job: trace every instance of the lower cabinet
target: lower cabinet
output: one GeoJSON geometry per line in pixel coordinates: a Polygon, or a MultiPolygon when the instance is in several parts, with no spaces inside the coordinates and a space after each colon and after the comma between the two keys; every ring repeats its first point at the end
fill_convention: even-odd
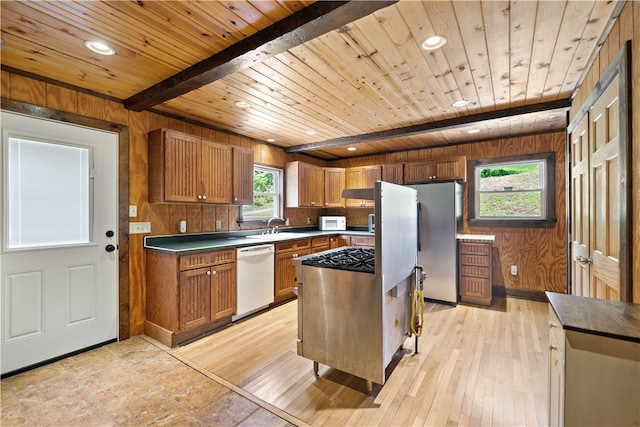
{"type": "Polygon", "coordinates": [[[347,246],[351,246],[351,236],[347,235],[335,235],[329,237],[329,245],[330,249],[334,249],[340,247],[347,246]]]}
{"type": "Polygon", "coordinates": [[[152,250],[147,250],[147,301],[145,327],[145,334],[154,338],[166,345],[172,347],[199,336],[230,322],[236,306],[236,278],[235,249],[179,255],[152,250]]]}
{"type": "Polygon", "coordinates": [[[461,300],[465,302],[490,306],[492,298],[492,265],[491,260],[492,246],[492,242],[475,242],[461,241],[459,244],[459,260],[460,292],[461,300]]]}
{"type": "Polygon", "coordinates": [[[352,235],[350,241],[351,239],[351,246],[362,247],[375,247],[375,236],[370,236],[352,235]]]}
{"type": "Polygon", "coordinates": [[[292,259],[299,256],[308,255],[312,253],[311,243],[311,239],[302,239],[298,240],[279,243],[275,245],[274,287],[274,304],[276,304],[295,298],[293,289],[296,285],[296,268],[292,264],[292,259]]]}

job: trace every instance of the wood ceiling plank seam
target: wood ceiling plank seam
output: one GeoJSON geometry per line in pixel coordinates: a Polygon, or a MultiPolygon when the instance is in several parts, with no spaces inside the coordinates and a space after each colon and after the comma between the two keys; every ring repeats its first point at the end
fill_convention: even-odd
{"type": "Polygon", "coordinates": [[[441,50],[446,60],[447,66],[451,73],[457,89],[457,93],[453,92],[449,96],[449,103],[446,107],[448,112],[453,112],[453,115],[460,115],[464,112],[451,106],[456,100],[463,99],[473,102],[478,100],[478,95],[471,83],[473,79],[470,69],[468,56],[460,34],[460,25],[466,25],[457,21],[454,9],[450,1],[437,1],[430,3],[429,14],[430,19],[436,33],[447,35],[447,44],[441,50]]]}
{"type": "Polygon", "coordinates": [[[527,89],[530,83],[529,78],[532,63],[531,58],[535,25],[535,18],[538,12],[538,1],[516,1],[511,3],[510,12],[510,65],[511,69],[510,86],[510,99],[512,105],[524,105],[526,101],[526,97],[527,89]]]}
{"type": "MultiPolygon", "coordinates": [[[[457,84],[451,73],[445,58],[440,49],[430,52],[422,51],[421,56],[429,70],[437,86],[433,88],[431,93],[435,100],[439,110],[431,112],[434,120],[439,120],[447,116],[451,109],[452,102],[455,101],[454,96],[450,94],[457,89],[457,84]]],[[[431,35],[436,34],[436,30],[431,23],[429,15],[422,2],[401,2],[399,6],[402,15],[411,32],[418,41],[431,35]]]]}
{"type": "MultiPolygon", "coordinates": [[[[288,13],[275,19],[256,6],[256,2],[246,1],[224,1],[225,9],[227,9],[241,20],[255,29],[264,28],[291,14],[288,13]],[[259,21],[266,22],[266,25],[262,23],[259,21]]],[[[263,2],[269,4],[276,4],[272,2],[263,2]]]]}
{"type": "Polygon", "coordinates": [[[295,1],[285,0],[283,1],[279,0],[275,1],[251,0],[253,7],[259,10],[264,14],[269,17],[275,22],[304,8],[314,2],[312,1],[295,1]]]}
{"type": "Polygon", "coordinates": [[[597,44],[604,32],[613,18],[613,14],[616,10],[616,3],[596,1],[585,26],[585,30],[582,34],[574,56],[569,67],[562,84],[561,95],[568,92],[572,93],[581,78],[582,72],[587,66],[592,52],[598,48],[597,44]]]}
{"type": "Polygon", "coordinates": [[[420,53],[417,43],[410,30],[396,5],[376,12],[374,14],[391,43],[388,49],[379,50],[383,56],[387,56],[386,61],[391,67],[399,82],[398,91],[402,90],[406,99],[421,120],[432,118],[431,105],[434,101],[430,95],[424,89],[424,84],[420,75],[421,71],[411,58],[420,53]],[[387,51],[398,53],[390,57],[386,55],[387,51]]]}
{"type": "MultiPolygon", "coordinates": [[[[341,94],[352,105],[357,107],[357,112],[362,115],[367,116],[367,112],[370,111],[369,115],[375,115],[382,120],[392,121],[394,117],[389,117],[387,110],[380,109],[377,102],[374,102],[370,105],[364,102],[368,99],[375,100],[367,97],[367,93],[361,89],[367,87],[362,85],[358,87],[353,84],[358,82],[355,82],[352,76],[352,71],[345,69],[346,62],[332,51],[328,51],[324,46],[316,46],[318,45],[307,41],[304,45],[304,53],[296,56],[301,60],[314,69],[326,81],[332,85],[336,94],[341,94]],[[377,110],[371,110],[374,106],[377,110]]],[[[295,52],[299,52],[303,47],[299,46],[295,48],[295,52]]]]}
{"type": "MultiPolygon", "coordinates": [[[[436,87],[430,90],[429,94],[433,102],[433,106],[430,110],[431,118],[435,120],[442,118],[446,111],[443,106],[450,106],[449,101],[436,78],[436,74],[427,60],[427,55],[422,49],[418,47],[419,54],[412,58],[418,69],[421,70],[421,77],[425,87],[432,88],[430,80],[438,83],[436,87]]],[[[422,44],[421,40],[435,32],[427,15],[422,2],[417,2],[410,1],[406,2],[401,2],[397,5],[399,12],[414,38],[417,44],[422,44]]]]}
{"type": "MultiPolygon", "coordinates": [[[[403,121],[413,123],[424,120],[420,109],[415,109],[416,99],[412,96],[413,91],[408,87],[396,71],[401,67],[409,70],[395,43],[390,39],[388,34],[380,24],[378,19],[374,17],[370,19],[361,19],[354,24],[349,31],[343,31],[336,35],[346,42],[343,46],[348,46],[355,56],[348,55],[347,57],[357,57],[356,65],[361,63],[367,65],[362,69],[369,72],[360,76],[364,83],[377,93],[380,98],[388,105],[387,109],[396,117],[398,113],[403,115],[403,121]],[[358,47],[363,40],[376,40],[376,50],[373,54],[364,56],[359,52],[358,47]],[[390,51],[393,55],[387,55],[390,51]]],[[[325,40],[328,46],[332,45],[331,41],[325,40]]],[[[400,121],[397,117],[396,122],[400,121]]]]}
{"type": "Polygon", "coordinates": [[[595,1],[568,1],[564,11],[561,29],[558,35],[558,40],[551,63],[547,79],[545,83],[545,97],[556,97],[560,95],[568,68],[576,54],[578,43],[581,38],[594,6],[595,1]]]}
{"type": "Polygon", "coordinates": [[[534,42],[532,48],[531,59],[531,65],[529,75],[529,82],[526,99],[527,103],[542,102],[545,98],[545,86],[554,50],[557,43],[564,8],[567,1],[561,0],[556,1],[539,1],[533,38],[534,42]]]}
{"type": "Polygon", "coordinates": [[[482,2],[481,6],[488,49],[489,61],[496,105],[496,109],[504,105],[508,105],[510,92],[509,91],[510,72],[509,51],[509,2],[503,0],[499,1],[482,2]]]}
{"type": "Polygon", "coordinates": [[[477,97],[475,100],[469,100],[471,104],[460,111],[468,112],[473,109],[484,111],[496,108],[493,90],[486,42],[484,25],[481,12],[480,1],[479,1],[452,2],[454,11],[465,50],[477,97]]]}

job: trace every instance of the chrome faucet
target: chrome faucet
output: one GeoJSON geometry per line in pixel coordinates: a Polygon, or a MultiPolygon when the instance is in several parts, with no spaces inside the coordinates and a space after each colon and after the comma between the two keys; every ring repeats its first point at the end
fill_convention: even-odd
{"type": "Polygon", "coordinates": [[[267,221],[267,225],[266,234],[273,234],[275,229],[276,230],[277,230],[277,226],[273,228],[270,232],[270,225],[272,220],[274,220],[285,221],[280,217],[272,217],[267,221]]]}

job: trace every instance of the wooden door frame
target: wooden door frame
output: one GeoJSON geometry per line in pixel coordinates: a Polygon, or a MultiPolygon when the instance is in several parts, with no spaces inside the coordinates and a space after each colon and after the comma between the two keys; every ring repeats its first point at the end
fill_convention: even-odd
{"type": "Polygon", "coordinates": [[[117,133],[118,137],[118,233],[118,254],[119,258],[118,287],[118,340],[130,338],[129,279],[129,219],[128,214],[129,192],[129,127],[127,126],[56,110],[22,102],[1,98],[1,108],[6,111],[23,114],[33,117],[58,121],[117,133]]]}
{"type": "Polygon", "coordinates": [[[619,261],[620,275],[620,301],[629,302],[633,301],[631,273],[632,262],[632,206],[631,191],[632,177],[630,165],[632,140],[631,99],[631,41],[628,40],[609,66],[595,86],[568,126],[566,134],[566,201],[567,247],[567,293],[571,295],[573,284],[571,280],[571,185],[571,145],[570,136],[580,122],[616,77],[619,77],[619,115],[620,131],[619,135],[620,151],[620,253],[619,261]]]}

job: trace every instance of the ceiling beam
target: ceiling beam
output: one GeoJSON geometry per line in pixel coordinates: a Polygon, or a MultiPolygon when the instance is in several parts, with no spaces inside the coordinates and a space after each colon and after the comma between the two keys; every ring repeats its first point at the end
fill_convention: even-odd
{"type": "Polygon", "coordinates": [[[292,146],[284,149],[286,153],[294,153],[319,150],[376,141],[398,137],[402,137],[448,130],[486,121],[540,112],[558,110],[568,110],[571,106],[571,98],[516,107],[448,119],[381,131],[326,140],[292,146]]]}
{"type": "Polygon", "coordinates": [[[204,86],[240,70],[245,69],[268,58],[313,39],[397,2],[399,0],[385,1],[318,1],[204,60],[124,100],[124,108],[135,111],[141,111],[204,86]]]}

